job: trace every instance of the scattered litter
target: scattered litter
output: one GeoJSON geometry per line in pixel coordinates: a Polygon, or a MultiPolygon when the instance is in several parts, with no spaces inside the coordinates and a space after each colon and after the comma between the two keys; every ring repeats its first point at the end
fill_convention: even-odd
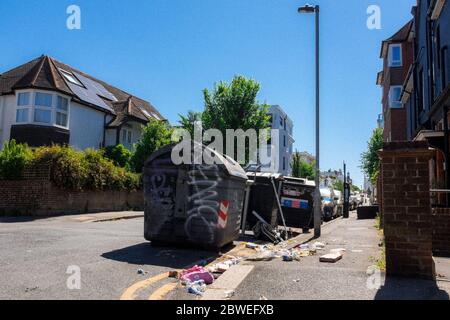
{"type": "Polygon", "coordinates": [[[288,262],[292,262],[294,260],[292,256],[289,254],[285,254],[287,255],[283,255],[282,259],[284,260],[282,261],[288,262]]]}
{"type": "Polygon", "coordinates": [[[324,255],[320,257],[320,262],[330,263],[334,263],[342,259],[343,255],[340,253],[329,253],[331,254],[324,255]]]}
{"type": "Polygon", "coordinates": [[[198,296],[202,296],[206,289],[206,285],[204,281],[202,280],[197,280],[199,281],[192,282],[188,282],[187,285],[187,289],[188,293],[197,295],[198,296]]]}
{"type": "Polygon", "coordinates": [[[293,279],[293,282],[298,283],[302,280],[299,279],[295,279],[294,281],[293,279]]]}
{"type": "Polygon", "coordinates": [[[138,269],[137,272],[137,274],[142,275],[147,274],[147,272],[146,272],[142,269],[138,269]]]}
{"type": "Polygon", "coordinates": [[[260,246],[254,243],[247,243],[246,246],[246,248],[251,249],[258,249],[260,246]]]}
{"type": "Polygon", "coordinates": [[[340,249],[334,249],[330,250],[330,253],[344,254],[347,250],[343,248],[338,248],[340,249]]]}
{"type": "Polygon", "coordinates": [[[352,253],[361,253],[364,251],[362,250],[352,250],[352,253]]]}
{"type": "Polygon", "coordinates": [[[180,272],[178,271],[169,271],[169,278],[176,278],[178,279],[180,275],[180,272]]]}
{"type": "Polygon", "coordinates": [[[323,243],[319,242],[315,242],[313,245],[313,247],[317,250],[322,250],[324,249],[326,245],[323,243]]]}
{"type": "Polygon", "coordinates": [[[234,296],[235,292],[236,291],[230,290],[228,291],[226,291],[225,294],[225,299],[230,299],[234,296]]]}
{"type": "Polygon", "coordinates": [[[212,284],[214,281],[214,276],[208,271],[203,267],[199,266],[195,266],[187,270],[182,271],[180,278],[183,282],[189,283],[193,283],[197,281],[202,281],[206,284],[212,284]]]}
{"type": "Polygon", "coordinates": [[[268,300],[264,295],[260,295],[260,299],[258,300],[263,301],[264,301],[268,300]]]}

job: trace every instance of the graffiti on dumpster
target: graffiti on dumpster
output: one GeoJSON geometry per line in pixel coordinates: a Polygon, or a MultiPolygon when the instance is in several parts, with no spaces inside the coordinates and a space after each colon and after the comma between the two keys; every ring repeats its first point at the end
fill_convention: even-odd
{"type": "Polygon", "coordinates": [[[215,230],[218,224],[220,203],[219,203],[217,187],[221,179],[218,172],[219,168],[215,165],[194,165],[192,170],[188,172],[189,179],[187,183],[193,190],[192,194],[187,198],[190,208],[187,212],[187,218],[185,224],[185,233],[191,241],[197,242],[214,243],[215,230]]]}
{"type": "MultiPolygon", "coordinates": [[[[175,205],[175,191],[173,182],[176,177],[177,171],[167,167],[170,163],[170,159],[157,159],[149,169],[149,175],[144,176],[146,189],[145,191],[146,197],[149,201],[149,205],[154,208],[158,208],[156,212],[173,212],[175,205]]],[[[151,223],[149,223],[149,227],[154,231],[158,232],[162,228],[166,221],[170,220],[171,215],[164,214],[166,215],[159,215],[157,219],[152,219],[151,223]]]]}

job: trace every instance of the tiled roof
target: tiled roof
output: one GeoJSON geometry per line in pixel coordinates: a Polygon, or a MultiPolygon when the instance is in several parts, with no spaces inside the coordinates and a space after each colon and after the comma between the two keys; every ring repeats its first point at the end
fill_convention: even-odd
{"type": "Polygon", "coordinates": [[[382,42],[382,46],[380,56],[380,58],[383,58],[383,54],[386,53],[386,45],[392,43],[397,43],[406,41],[409,37],[410,32],[413,25],[413,20],[411,20],[407,23],[398,31],[392,36],[382,42]]]}
{"type": "Polygon", "coordinates": [[[144,100],[134,96],[105,82],[100,80],[56,60],[48,56],[42,56],[0,75],[0,95],[9,94],[13,93],[17,89],[32,88],[56,90],[72,96],[75,100],[89,105],[89,101],[84,101],[72,91],[61,74],[60,69],[73,73],[79,74],[100,84],[117,98],[118,101],[113,101],[100,97],[108,106],[110,106],[119,119],[123,117],[119,114],[125,115],[129,118],[134,118],[143,122],[148,122],[148,117],[143,111],[155,118],[164,119],[152,104],[144,100]],[[127,108],[123,108],[126,103],[127,108]]]}

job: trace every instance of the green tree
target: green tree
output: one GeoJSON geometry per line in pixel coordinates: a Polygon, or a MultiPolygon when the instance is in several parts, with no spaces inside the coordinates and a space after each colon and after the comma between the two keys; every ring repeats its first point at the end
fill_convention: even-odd
{"type": "MultiPolygon", "coordinates": [[[[222,81],[215,85],[211,93],[207,88],[203,90],[205,108],[202,117],[203,126],[204,130],[213,129],[219,129],[225,137],[227,128],[235,130],[240,129],[246,132],[249,128],[257,131],[267,129],[270,127],[269,105],[257,102],[257,95],[260,89],[260,84],[254,80],[241,76],[235,76],[230,83],[222,81]]],[[[248,146],[245,159],[248,159],[248,146]]],[[[236,153],[234,157],[236,160],[236,153]]]]}
{"type": "Polygon", "coordinates": [[[383,145],[383,133],[382,129],[378,128],[373,131],[372,136],[368,142],[367,151],[361,155],[361,168],[367,175],[370,179],[373,184],[376,184],[378,178],[379,172],[380,161],[378,155],[378,151],[382,149],[383,145]]]}
{"type": "Polygon", "coordinates": [[[179,123],[181,127],[182,128],[188,131],[191,135],[192,138],[194,134],[194,126],[195,122],[200,121],[201,121],[202,117],[202,113],[200,112],[189,111],[187,115],[185,116],[184,116],[180,114],[179,115],[180,118],[179,123]]]}
{"type": "Polygon", "coordinates": [[[333,183],[333,189],[343,192],[344,192],[344,183],[342,181],[338,180],[333,183]]]}
{"type": "Polygon", "coordinates": [[[315,179],[315,163],[310,164],[305,161],[301,159],[301,155],[298,151],[293,154],[293,159],[291,164],[292,172],[293,177],[306,179],[313,180],[315,179]]]}
{"type": "Polygon", "coordinates": [[[138,173],[142,172],[143,167],[145,162],[150,155],[162,147],[171,143],[171,137],[173,130],[167,122],[152,119],[144,128],[141,139],[135,145],[135,150],[131,158],[131,165],[133,170],[138,173]]]}
{"type": "Polygon", "coordinates": [[[244,130],[253,129],[257,130],[269,128],[270,124],[269,107],[267,104],[260,104],[257,100],[257,95],[260,89],[260,84],[254,80],[241,76],[237,76],[229,83],[222,81],[215,85],[211,93],[208,89],[204,89],[203,93],[204,97],[205,109],[202,115],[203,126],[205,130],[212,128],[219,129],[224,135],[227,129],[240,129],[244,130]]]}

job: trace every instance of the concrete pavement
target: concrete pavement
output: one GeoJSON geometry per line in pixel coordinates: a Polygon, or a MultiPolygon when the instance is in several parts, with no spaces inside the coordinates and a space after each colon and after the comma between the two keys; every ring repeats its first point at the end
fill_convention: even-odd
{"type": "Polygon", "coordinates": [[[232,300],[259,300],[261,296],[271,300],[362,300],[385,299],[448,299],[449,283],[416,280],[406,279],[386,279],[382,272],[378,278],[378,273],[369,276],[367,270],[381,254],[379,246],[380,239],[373,220],[357,220],[354,212],[349,220],[338,220],[324,228],[322,237],[318,241],[325,243],[326,247],[324,251],[315,256],[303,258],[300,262],[284,262],[279,259],[268,262],[251,262],[254,267],[252,272],[240,285],[236,290],[232,300]],[[319,255],[328,253],[330,249],[337,249],[342,247],[347,250],[342,260],[334,264],[323,263],[319,262],[319,255]]]}

